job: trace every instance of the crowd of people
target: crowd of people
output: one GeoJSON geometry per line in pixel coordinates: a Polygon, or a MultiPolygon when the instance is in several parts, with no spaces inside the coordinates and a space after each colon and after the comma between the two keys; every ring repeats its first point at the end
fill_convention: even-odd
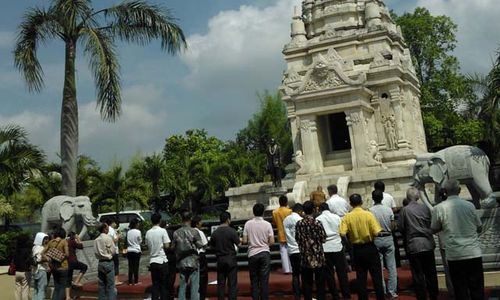
{"type": "MultiPolygon", "coordinates": [[[[311,194],[311,199],[302,204],[296,203],[290,210],[286,195],[279,198],[280,207],[272,212],[273,221],[276,225],[283,272],[290,275],[294,299],[313,299],[314,289],[316,299],[323,300],[329,292],[334,299],[351,299],[351,292],[348,277],[349,268],[347,253],[356,275],[356,289],[359,299],[368,299],[366,274],[370,273],[377,300],[398,298],[398,290],[394,232],[398,230],[403,234],[405,248],[411,269],[417,299],[438,299],[438,285],[436,268],[434,234],[438,235],[441,254],[446,273],[448,292],[457,299],[484,299],[484,279],[478,235],[481,229],[481,222],[472,203],[459,198],[460,185],[456,180],[449,180],[441,192],[441,198],[446,199],[431,209],[419,201],[419,191],[412,187],[407,190],[403,208],[399,209],[399,219],[395,220],[396,205],[393,197],[385,192],[384,182],[376,181],[371,197],[373,202],[368,210],[363,208],[363,198],[358,194],[351,194],[348,201],[339,195],[336,185],[328,186],[328,197],[320,195],[321,187],[311,194]],[[388,282],[384,281],[384,266],[388,273],[388,282]]],[[[220,223],[208,240],[202,229],[202,219],[187,212],[181,214],[182,226],[175,231],[157,213],[151,216],[152,227],[145,233],[144,240],[149,250],[149,267],[152,283],[151,296],[153,300],[174,299],[176,272],[180,277],[178,299],[205,299],[208,284],[206,250],[210,247],[216,257],[218,299],[237,299],[238,292],[237,261],[238,246],[248,244],[248,264],[252,299],[269,299],[269,281],[271,266],[271,247],[275,242],[273,226],[264,219],[265,205],[258,203],[253,206],[254,217],[245,223],[241,236],[231,225],[231,216],[227,211],[220,214],[220,223]]],[[[17,299],[27,299],[31,274],[34,278],[33,299],[44,299],[48,280],[52,275],[54,282],[53,300],[69,300],[71,287],[81,285],[81,280],[88,267],[77,260],[76,252],[83,245],[75,233],[66,234],[61,228],[49,235],[41,232],[36,235],[31,253],[25,251],[28,239],[17,239],[18,249],[14,258],[17,269],[15,280],[17,299]],[[55,264],[54,252],[60,252],[63,258],[55,264]],[[35,267],[31,268],[25,257],[32,257],[35,267]],[[80,271],[74,279],[74,270],[80,271]]],[[[94,251],[98,261],[98,299],[112,300],[117,298],[116,286],[123,283],[118,281],[119,264],[117,243],[120,238],[114,220],[110,219],[103,222],[98,228],[100,234],[94,241],[94,251]]],[[[143,240],[138,220],[131,220],[126,235],[129,285],[139,285],[139,269],[143,240]]]]}

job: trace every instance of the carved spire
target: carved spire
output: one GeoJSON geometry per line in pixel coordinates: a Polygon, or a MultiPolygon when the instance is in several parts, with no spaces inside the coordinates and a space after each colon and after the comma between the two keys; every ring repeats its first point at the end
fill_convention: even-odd
{"type": "Polygon", "coordinates": [[[291,31],[292,43],[297,45],[306,41],[307,41],[306,35],[305,26],[303,21],[299,10],[297,6],[295,6],[294,9],[294,15],[292,19],[291,27],[291,31]]]}

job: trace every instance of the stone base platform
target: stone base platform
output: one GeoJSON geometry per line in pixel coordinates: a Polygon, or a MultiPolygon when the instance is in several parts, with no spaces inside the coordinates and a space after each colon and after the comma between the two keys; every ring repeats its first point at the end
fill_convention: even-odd
{"type": "MultiPolygon", "coordinates": [[[[291,275],[285,275],[278,271],[271,271],[269,287],[270,293],[270,299],[293,299],[291,285],[291,275]]],[[[129,285],[125,284],[117,287],[118,293],[118,299],[148,299],[151,285],[150,275],[145,275],[140,277],[141,284],[137,285],[129,285]]],[[[415,299],[415,295],[411,287],[412,280],[410,271],[408,267],[403,267],[398,269],[398,275],[399,299],[415,299]]],[[[485,282],[487,286],[486,293],[487,299],[499,299],[500,295],[500,274],[497,272],[485,272],[485,282]]],[[[248,271],[238,271],[238,299],[251,299],[250,294],[250,281],[248,271]]],[[[97,298],[97,281],[92,281],[85,284],[81,290],[74,291],[79,296],[81,300],[97,298]]],[[[440,299],[444,300],[448,298],[443,275],[441,275],[439,280],[440,288],[440,299]]],[[[207,296],[210,299],[216,299],[217,284],[208,285],[207,296]]],[[[355,283],[355,272],[350,272],[349,276],[353,298],[351,299],[357,299],[355,292],[356,288],[355,283]]],[[[209,282],[216,281],[216,272],[209,272],[209,282]]],[[[370,295],[370,299],[376,299],[373,290],[370,295]]],[[[369,289],[372,288],[371,279],[369,278],[368,283],[369,289]]],[[[122,281],[126,280],[126,276],[120,276],[122,281]]],[[[178,277],[176,283],[176,289],[178,286],[178,277]]]]}

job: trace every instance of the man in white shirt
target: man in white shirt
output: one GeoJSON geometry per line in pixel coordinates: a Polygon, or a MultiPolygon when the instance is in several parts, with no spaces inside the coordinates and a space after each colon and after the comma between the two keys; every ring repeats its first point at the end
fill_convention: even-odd
{"type": "Polygon", "coordinates": [[[168,262],[164,249],[169,247],[170,241],[166,230],[160,227],[159,225],[161,221],[161,215],[155,212],[151,217],[151,221],[153,225],[146,233],[146,240],[150,254],[150,268],[152,283],[152,300],[162,299],[161,300],[167,299],[169,292],[167,288],[168,262]]]}
{"type": "Polygon", "coordinates": [[[329,199],[326,203],[328,204],[329,210],[333,213],[337,215],[341,218],[350,210],[350,207],[347,201],[343,198],[336,193],[338,193],[338,189],[336,185],[333,184],[327,187],[330,198],[329,199]]]}
{"type": "MultiPolygon", "coordinates": [[[[394,199],[393,196],[385,192],[385,185],[383,181],[377,180],[374,184],[374,189],[377,190],[381,191],[383,195],[383,198],[381,204],[388,207],[392,209],[393,213],[394,212],[396,208],[396,204],[394,199]]],[[[373,205],[376,203],[372,202],[372,206],[373,205]]]]}
{"type": "Polygon", "coordinates": [[[459,197],[460,189],[460,183],[456,180],[450,180],[445,183],[444,187],[448,195],[448,199],[433,208],[431,222],[431,228],[434,233],[441,232],[441,236],[443,241],[451,279],[456,299],[484,299],[484,278],[482,262],[482,252],[480,246],[478,234],[482,228],[482,224],[480,219],[473,204],[459,197]]]}
{"type": "Polygon", "coordinates": [[[113,218],[109,217],[105,219],[105,222],[108,226],[108,230],[109,230],[108,234],[112,239],[114,243],[115,247],[113,257],[114,268],[115,274],[115,285],[120,285],[124,282],[120,282],[118,278],[119,274],[119,247],[118,245],[120,236],[119,235],[115,228],[117,224],[115,220],[113,218]]]}
{"type": "Polygon", "coordinates": [[[338,299],[338,293],[335,285],[334,272],[336,271],[343,297],[343,299],[350,299],[349,283],[347,273],[347,266],[345,254],[343,247],[341,238],[339,234],[339,228],[341,221],[340,217],[329,210],[329,204],[323,203],[320,207],[321,214],[316,218],[322,225],[326,233],[326,241],[323,246],[326,262],[326,266],[325,279],[333,299],[338,299]]]}
{"type": "Polygon", "coordinates": [[[100,234],[94,241],[94,254],[98,261],[98,300],[112,300],[116,299],[117,292],[116,291],[114,279],[114,267],[112,258],[114,253],[114,244],[112,238],[108,235],[109,226],[104,222],[98,228],[100,234]]]}
{"type": "Polygon", "coordinates": [[[298,203],[293,206],[292,213],[285,218],[283,222],[283,225],[285,233],[288,251],[292,267],[292,286],[295,300],[301,300],[300,281],[301,272],[300,260],[300,253],[298,245],[295,239],[295,228],[298,221],[302,220],[303,209],[302,204],[298,203]]]}

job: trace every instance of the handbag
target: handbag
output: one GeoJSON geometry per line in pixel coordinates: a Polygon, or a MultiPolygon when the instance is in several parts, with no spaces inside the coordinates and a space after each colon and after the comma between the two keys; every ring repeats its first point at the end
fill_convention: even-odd
{"type": "Polygon", "coordinates": [[[8,269],[8,275],[13,275],[11,276],[15,275],[16,271],[16,267],[14,262],[12,260],[11,262],[8,269]]]}
{"type": "Polygon", "coordinates": [[[52,261],[55,261],[59,263],[63,261],[65,257],[65,254],[60,250],[56,248],[51,248],[49,249],[48,249],[45,255],[52,261]]]}

